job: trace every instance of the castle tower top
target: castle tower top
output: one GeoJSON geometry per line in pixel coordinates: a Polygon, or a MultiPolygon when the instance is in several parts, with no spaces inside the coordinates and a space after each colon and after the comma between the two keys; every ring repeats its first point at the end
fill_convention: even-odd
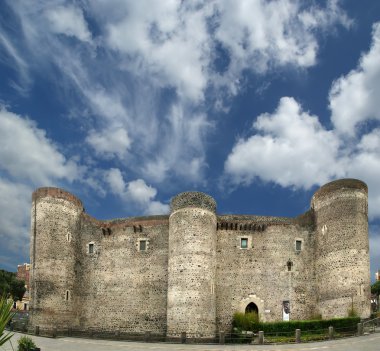
{"type": "Polygon", "coordinates": [[[172,198],[171,203],[171,211],[172,213],[177,210],[184,208],[190,207],[199,208],[205,209],[215,213],[216,209],[216,203],[214,199],[210,196],[204,193],[200,192],[184,192],[179,194],[172,198]]]}
{"type": "Polygon", "coordinates": [[[82,203],[77,197],[70,193],[62,189],[54,187],[43,187],[35,190],[32,195],[32,201],[36,201],[38,199],[45,197],[52,197],[66,200],[71,202],[77,206],[83,209],[83,205],[82,203]]]}
{"type": "Polygon", "coordinates": [[[368,194],[368,188],[366,184],[362,181],[357,179],[352,179],[349,178],[345,179],[341,179],[333,181],[324,185],[317,190],[314,194],[312,198],[312,204],[319,200],[323,199],[324,197],[328,196],[332,193],[336,192],[338,190],[350,189],[351,190],[361,190],[368,194]]]}

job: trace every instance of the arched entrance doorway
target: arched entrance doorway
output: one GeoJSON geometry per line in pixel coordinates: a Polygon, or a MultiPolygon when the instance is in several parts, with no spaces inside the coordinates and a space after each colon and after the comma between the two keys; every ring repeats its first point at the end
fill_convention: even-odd
{"type": "Polygon", "coordinates": [[[245,311],[245,313],[256,313],[258,316],[258,308],[256,304],[252,302],[251,302],[246,306],[245,311]]]}

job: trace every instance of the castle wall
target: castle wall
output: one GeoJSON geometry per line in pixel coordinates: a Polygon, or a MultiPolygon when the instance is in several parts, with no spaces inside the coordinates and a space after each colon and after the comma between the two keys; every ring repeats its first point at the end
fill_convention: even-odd
{"type": "Polygon", "coordinates": [[[185,330],[189,337],[213,337],[217,331],[230,331],[233,313],[244,312],[249,303],[256,304],[261,321],[275,321],[283,319],[283,301],[290,301],[290,320],[307,319],[319,314],[324,318],[345,317],[352,306],[362,317],[368,317],[370,312],[370,282],[369,269],[367,187],[360,181],[346,179],[330,183],[320,188],[313,197],[311,210],[296,218],[220,215],[215,215],[216,203],[210,196],[196,192],[181,193],[172,199],[170,216],[139,217],[107,221],[99,221],[86,214],[80,201],[69,193],[57,188],[40,188],[33,193],[31,237],[31,327],[90,330],[130,332],[152,332],[175,337],[185,330]]]}
{"type": "Polygon", "coordinates": [[[291,219],[286,219],[279,223],[262,222],[264,218],[251,217],[253,218],[238,221],[238,218],[229,216],[219,216],[220,225],[217,234],[217,285],[216,289],[217,301],[217,317],[219,330],[230,330],[233,314],[238,311],[243,313],[247,305],[252,301],[258,308],[259,316],[262,321],[271,321],[282,320],[282,307],[283,301],[290,301],[290,319],[308,319],[313,314],[316,297],[314,291],[313,260],[313,241],[312,232],[307,228],[299,226],[291,219]],[[248,238],[248,249],[241,248],[241,239],[248,238]],[[300,251],[296,251],[295,240],[302,241],[302,247],[300,251]],[[288,262],[291,262],[291,271],[288,270],[288,262]],[[231,230],[231,225],[234,229],[237,222],[237,230],[231,230]],[[222,226],[222,222],[228,224],[222,226]]]}
{"type": "Polygon", "coordinates": [[[82,236],[81,254],[82,258],[81,279],[84,283],[78,293],[82,302],[82,307],[79,318],[81,328],[93,328],[97,330],[119,330],[123,332],[138,332],[147,331],[164,334],[166,330],[167,274],[168,246],[168,219],[147,221],[142,225],[138,222],[131,223],[126,221],[117,223],[109,222],[107,226],[96,223],[89,218],[83,217],[81,230],[82,236]],[[91,242],[94,246],[93,253],[89,253],[89,246],[91,242]],[[140,241],[145,241],[145,250],[141,250],[140,241]]]}

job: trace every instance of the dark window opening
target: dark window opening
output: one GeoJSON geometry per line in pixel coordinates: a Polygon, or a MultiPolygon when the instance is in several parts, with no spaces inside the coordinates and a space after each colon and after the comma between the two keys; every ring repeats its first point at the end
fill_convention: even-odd
{"type": "Polygon", "coordinates": [[[142,251],[146,251],[146,240],[140,240],[139,245],[139,250],[142,251]]]}
{"type": "Polygon", "coordinates": [[[241,238],[241,248],[245,249],[248,248],[248,238],[241,238]]]}
{"type": "Polygon", "coordinates": [[[256,304],[252,302],[248,304],[245,309],[245,313],[254,313],[258,314],[258,308],[256,304]]]}
{"type": "Polygon", "coordinates": [[[66,294],[65,298],[67,302],[69,299],[69,292],[67,289],[66,294]]]}
{"type": "Polygon", "coordinates": [[[300,240],[296,240],[296,251],[301,251],[302,247],[302,241],[300,240]]]}
{"type": "Polygon", "coordinates": [[[89,252],[90,254],[94,253],[94,244],[92,243],[90,243],[88,247],[89,248],[89,252]]]}
{"type": "Polygon", "coordinates": [[[288,271],[292,271],[292,267],[293,265],[292,261],[289,260],[287,263],[287,267],[288,271]]]}

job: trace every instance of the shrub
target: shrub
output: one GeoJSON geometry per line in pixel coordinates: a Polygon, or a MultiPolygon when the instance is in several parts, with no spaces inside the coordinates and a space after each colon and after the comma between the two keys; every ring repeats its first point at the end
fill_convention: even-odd
{"type": "Polygon", "coordinates": [[[255,326],[259,323],[259,318],[257,312],[241,313],[243,312],[236,312],[233,317],[233,327],[239,329],[237,330],[242,330],[249,331],[253,330],[255,326]]]}
{"type": "Polygon", "coordinates": [[[4,294],[0,299],[0,346],[5,344],[13,335],[14,334],[8,333],[4,333],[4,330],[8,323],[11,319],[13,317],[13,313],[11,311],[13,305],[13,301],[11,300],[8,301],[5,296],[4,294]]]}
{"type": "Polygon", "coordinates": [[[356,330],[357,325],[360,321],[359,317],[340,318],[327,320],[315,320],[276,322],[262,323],[257,320],[251,319],[250,316],[245,317],[244,313],[234,313],[233,326],[235,331],[241,331],[243,330],[256,332],[263,331],[266,333],[294,333],[295,329],[300,329],[305,332],[316,333],[328,329],[329,326],[333,326],[335,330],[356,330]]]}
{"type": "Polygon", "coordinates": [[[26,336],[22,336],[18,341],[18,347],[17,351],[30,351],[35,349],[36,347],[35,343],[34,342],[31,337],[26,336]]]}

